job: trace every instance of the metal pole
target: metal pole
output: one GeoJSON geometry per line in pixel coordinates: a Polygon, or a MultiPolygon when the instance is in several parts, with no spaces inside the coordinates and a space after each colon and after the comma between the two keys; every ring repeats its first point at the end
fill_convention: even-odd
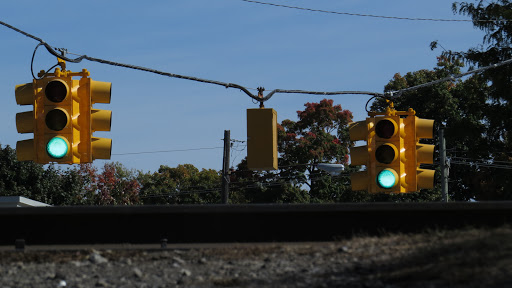
{"type": "Polygon", "coordinates": [[[230,149],[230,130],[225,130],[224,133],[224,149],[223,158],[222,179],[222,194],[221,196],[222,204],[227,204],[228,202],[229,190],[229,175],[230,149]]]}
{"type": "Polygon", "coordinates": [[[440,128],[439,131],[439,144],[441,171],[441,179],[442,197],[442,201],[444,202],[448,202],[448,182],[449,166],[447,165],[446,152],[446,142],[444,136],[444,128],[440,128]]]}

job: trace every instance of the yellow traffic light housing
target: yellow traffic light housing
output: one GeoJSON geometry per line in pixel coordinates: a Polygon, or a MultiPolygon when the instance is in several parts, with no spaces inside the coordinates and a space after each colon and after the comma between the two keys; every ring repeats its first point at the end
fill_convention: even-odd
{"type": "Polygon", "coordinates": [[[249,169],[258,171],[265,170],[276,170],[278,166],[277,137],[277,112],[271,108],[258,108],[256,109],[247,109],[247,164],[249,169]]]}
{"type": "MultiPolygon", "coordinates": [[[[17,105],[35,105],[35,96],[38,92],[35,88],[35,79],[33,83],[20,84],[15,86],[15,94],[17,105]]],[[[18,133],[35,133],[35,112],[33,111],[22,112],[16,114],[16,125],[18,133]]],[[[36,152],[34,143],[34,139],[26,139],[28,140],[18,141],[16,147],[17,159],[20,161],[36,161],[36,152]]]]}
{"type": "Polygon", "coordinates": [[[374,118],[368,118],[363,121],[349,123],[349,133],[351,141],[358,141],[363,140],[367,142],[367,145],[357,146],[350,149],[351,165],[366,165],[366,171],[359,171],[351,174],[351,186],[353,191],[362,190],[369,190],[369,179],[373,179],[373,173],[369,164],[370,160],[369,158],[374,136],[374,118]]]}
{"type": "Polygon", "coordinates": [[[375,117],[375,145],[372,150],[371,161],[370,166],[375,166],[375,172],[374,177],[375,181],[371,181],[369,191],[373,193],[378,192],[405,192],[406,185],[404,176],[405,172],[404,139],[405,134],[402,119],[399,115],[388,114],[381,117],[375,117]]]}
{"type": "Polygon", "coordinates": [[[406,158],[412,160],[407,162],[406,168],[406,172],[408,176],[407,181],[409,184],[409,191],[417,191],[421,189],[432,189],[434,186],[434,177],[435,171],[430,169],[421,169],[420,164],[433,164],[434,152],[434,145],[419,143],[421,139],[433,139],[434,120],[428,119],[422,119],[413,115],[404,119],[408,138],[406,142],[406,158]]]}
{"type": "Polygon", "coordinates": [[[366,165],[366,171],[359,171],[351,175],[351,182],[352,190],[366,190],[372,193],[382,192],[387,193],[402,193],[418,191],[420,189],[433,187],[434,170],[421,169],[420,164],[433,162],[434,145],[419,144],[419,138],[433,138],[433,130],[434,120],[422,119],[417,118],[413,109],[406,111],[395,111],[392,104],[383,112],[369,112],[369,117],[365,120],[349,124],[349,132],[351,141],[366,140],[366,145],[350,148],[351,165],[366,165]]]}
{"type": "Polygon", "coordinates": [[[92,137],[93,131],[110,131],[111,111],[92,109],[92,103],[110,103],[110,83],[95,81],[88,78],[89,72],[85,69],[79,72],[62,71],[57,67],[54,73],[46,73],[42,79],[36,79],[31,83],[17,85],[15,91],[17,103],[21,105],[33,105],[33,111],[23,112],[16,115],[17,129],[19,133],[34,133],[34,139],[19,141],[17,145],[17,156],[19,161],[32,161],[42,164],[53,162],[61,164],[90,163],[95,159],[110,159],[111,140],[92,137]],[[83,77],[79,80],[71,79],[77,76],[83,77]]]}

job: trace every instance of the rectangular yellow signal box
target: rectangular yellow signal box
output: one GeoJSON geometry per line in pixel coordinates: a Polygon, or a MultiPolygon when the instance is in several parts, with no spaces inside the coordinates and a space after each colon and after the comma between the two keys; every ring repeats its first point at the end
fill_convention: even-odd
{"type": "Polygon", "coordinates": [[[271,108],[258,108],[256,109],[247,109],[247,163],[250,170],[260,171],[265,170],[276,170],[278,166],[277,137],[277,112],[271,108]]]}

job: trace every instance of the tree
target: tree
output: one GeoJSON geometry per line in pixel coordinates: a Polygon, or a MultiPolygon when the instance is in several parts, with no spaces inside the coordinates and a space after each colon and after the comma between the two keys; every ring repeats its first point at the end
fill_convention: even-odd
{"type": "Polygon", "coordinates": [[[144,204],[193,204],[220,203],[220,190],[221,178],[219,172],[211,169],[204,169],[200,170],[190,164],[184,164],[173,168],[162,165],[156,173],[139,173],[138,178],[141,185],[140,196],[144,204]]]}
{"type": "Polygon", "coordinates": [[[140,186],[136,178],[134,171],[126,169],[121,163],[116,162],[114,163],[105,163],[100,174],[97,169],[90,164],[81,164],[78,173],[79,180],[83,185],[83,187],[77,196],[79,204],[96,205],[130,205],[139,203],[139,194],[140,186]]]}
{"type": "MultiPolygon", "coordinates": [[[[447,147],[458,153],[461,157],[478,158],[486,157],[488,140],[485,133],[486,129],[486,115],[485,110],[487,105],[485,97],[479,96],[486,91],[487,86],[480,75],[473,75],[467,79],[451,82],[445,82],[404,93],[399,97],[393,100],[396,110],[414,109],[420,118],[434,119],[436,124],[434,135],[435,140],[426,140],[425,142],[431,144],[437,144],[437,129],[442,126],[446,127],[445,132],[447,147]]],[[[403,76],[397,73],[384,89],[387,91],[394,91],[434,81],[451,75],[460,73],[463,63],[456,59],[440,56],[437,67],[432,70],[421,70],[414,72],[410,72],[403,76]]],[[[450,169],[450,178],[449,189],[452,199],[459,200],[467,200],[477,197],[476,191],[464,177],[477,173],[474,167],[452,165],[450,169]]],[[[440,189],[439,184],[435,189],[423,195],[432,201],[439,198],[440,189]]],[[[380,111],[388,105],[381,99],[373,103],[372,110],[380,111]]],[[[436,173],[437,179],[436,183],[440,182],[439,174],[436,173]]],[[[436,157],[435,162],[440,161],[436,157]]]]}
{"type": "MultiPolygon", "coordinates": [[[[417,110],[419,117],[435,119],[437,123],[446,126],[445,135],[453,164],[450,171],[450,186],[451,196],[457,200],[467,200],[471,199],[486,200],[512,199],[512,181],[510,169],[498,169],[496,164],[507,164],[512,160],[510,153],[512,147],[510,134],[512,124],[508,116],[512,114],[512,106],[510,102],[512,95],[512,71],[509,64],[476,74],[466,79],[453,82],[447,82],[405,93],[395,101],[395,105],[399,110],[411,107],[417,110]]],[[[396,90],[421,84],[459,73],[464,63],[470,64],[470,70],[474,65],[482,67],[512,58],[512,51],[509,47],[511,42],[512,22],[504,21],[479,21],[483,20],[510,20],[512,16],[510,12],[512,5],[509,1],[497,1],[493,3],[480,1],[476,4],[464,2],[453,4],[454,11],[471,17],[476,27],[487,32],[482,45],[464,52],[445,51],[439,58],[438,67],[431,71],[424,70],[408,73],[403,77],[397,74],[387,86],[386,90],[396,90]]],[[[382,109],[385,103],[377,100],[371,108],[382,109]]],[[[438,42],[432,42],[432,49],[436,48],[438,42]]]]}
{"type": "MultiPolygon", "coordinates": [[[[467,90],[459,90],[457,97],[471,97],[476,100],[469,103],[470,107],[463,101],[459,102],[468,109],[465,119],[458,127],[459,135],[464,133],[466,142],[453,141],[457,152],[455,160],[467,166],[461,167],[453,165],[456,179],[476,199],[487,200],[512,199],[512,174],[510,169],[499,168],[510,164],[512,147],[512,124],[508,115],[512,115],[512,66],[504,65],[483,72],[467,81],[467,90]],[[480,124],[471,127],[464,124],[476,121],[480,124]]],[[[475,3],[462,2],[453,4],[453,12],[471,17],[474,26],[486,33],[481,44],[466,51],[444,51],[441,56],[452,62],[462,61],[470,65],[471,70],[474,66],[484,67],[507,60],[512,58],[512,12],[512,2],[505,0],[497,1],[475,1],[475,3]]],[[[432,44],[434,49],[437,43],[432,44]]]]}
{"type": "Polygon", "coordinates": [[[279,170],[272,172],[259,172],[249,171],[244,160],[232,174],[235,200],[245,203],[319,203],[349,201],[357,201],[362,199],[359,194],[351,191],[348,175],[338,176],[332,176],[317,168],[318,163],[333,163],[344,164],[349,171],[356,168],[348,168],[348,149],[351,144],[348,132],[348,124],[352,119],[352,112],[342,109],[341,105],[334,105],[334,100],[324,99],[317,103],[306,103],[304,111],[297,111],[298,121],[284,120],[278,127],[279,170]]]}
{"type": "Polygon", "coordinates": [[[298,184],[306,184],[313,192],[316,187],[316,176],[322,173],[314,164],[323,163],[327,163],[348,164],[348,148],[350,144],[348,129],[348,124],[352,119],[352,113],[347,110],[343,110],[340,105],[333,105],[333,100],[324,99],[317,103],[305,103],[306,110],[301,111],[297,111],[299,120],[297,122],[290,120],[284,120],[278,128],[278,146],[281,157],[278,165],[282,167],[280,177],[292,177],[298,180],[298,184]]]}

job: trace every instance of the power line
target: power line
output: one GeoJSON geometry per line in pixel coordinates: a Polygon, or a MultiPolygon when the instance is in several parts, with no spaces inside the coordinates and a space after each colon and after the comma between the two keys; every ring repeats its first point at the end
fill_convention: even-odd
{"type": "MultiPolygon", "coordinates": [[[[512,63],[512,59],[506,60],[501,62],[463,73],[457,74],[430,82],[403,89],[381,93],[365,91],[333,91],[335,92],[323,91],[291,90],[274,89],[265,96],[263,94],[264,88],[258,88],[258,96],[249,92],[249,88],[237,84],[211,80],[165,72],[149,68],[127,64],[115,62],[103,59],[95,58],[84,55],[71,59],[62,54],[72,54],[74,53],[68,53],[66,49],[60,48],[55,48],[46,43],[41,39],[1,21],[0,24],[24,35],[40,42],[38,46],[43,44],[49,53],[59,58],[72,63],[78,63],[85,59],[94,62],[143,71],[173,78],[177,78],[210,84],[219,85],[228,88],[235,88],[239,89],[253,99],[262,103],[268,101],[274,94],[279,93],[309,94],[312,95],[367,95],[375,97],[392,98],[400,97],[404,92],[408,92],[435,85],[443,82],[450,81],[469,75],[495,68],[512,63]],[[62,53],[60,55],[57,51],[62,53]]],[[[256,2],[251,0],[241,0],[243,1],[256,2]]]]}
{"type": "Polygon", "coordinates": [[[408,92],[417,90],[423,88],[429,87],[437,84],[449,81],[454,81],[462,77],[492,69],[505,65],[512,63],[512,58],[504,61],[486,66],[476,69],[462,73],[449,76],[430,82],[398,90],[387,92],[392,98],[396,98],[401,96],[404,92],[408,92]]]}
{"type": "Polygon", "coordinates": [[[326,95],[367,95],[384,97],[385,96],[381,93],[361,91],[340,91],[330,92],[316,91],[294,90],[274,89],[264,97],[262,92],[266,90],[262,87],[258,88],[258,95],[253,94],[248,90],[250,89],[238,84],[205,79],[196,77],[183,75],[160,71],[155,69],[112,61],[98,58],[91,57],[86,55],[81,55],[75,58],[69,58],[64,54],[69,54],[78,55],[73,53],[68,53],[66,49],[52,47],[41,39],[4,22],[0,21],[0,24],[26,36],[40,42],[47,50],[51,54],[63,60],[73,63],[80,63],[83,59],[93,62],[137,70],[148,72],[168,77],[194,81],[204,83],[222,86],[226,88],[235,88],[240,90],[253,99],[262,103],[269,100],[275,93],[290,93],[303,94],[326,95]],[[61,52],[60,55],[57,51],[61,52]]]}
{"type": "MultiPolygon", "coordinates": [[[[265,2],[249,0],[241,0],[241,1],[258,4],[271,6],[285,8],[301,10],[305,11],[325,13],[349,16],[369,17],[376,18],[388,19],[397,20],[422,21],[448,22],[473,22],[472,20],[462,19],[451,19],[429,18],[402,17],[392,16],[386,16],[369,14],[365,14],[344,12],[324,10],[308,8],[293,6],[291,6],[280,4],[265,2]]],[[[507,22],[509,20],[475,20],[481,22],[494,22],[498,21],[503,22],[503,21],[507,22]]]]}
{"type": "Polygon", "coordinates": [[[450,161],[450,164],[457,164],[470,166],[481,167],[494,168],[501,169],[505,169],[512,170],[512,166],[510,165],[497,165],[488,163],[476,162],[455,161],[454,161],[450,161]]]}

